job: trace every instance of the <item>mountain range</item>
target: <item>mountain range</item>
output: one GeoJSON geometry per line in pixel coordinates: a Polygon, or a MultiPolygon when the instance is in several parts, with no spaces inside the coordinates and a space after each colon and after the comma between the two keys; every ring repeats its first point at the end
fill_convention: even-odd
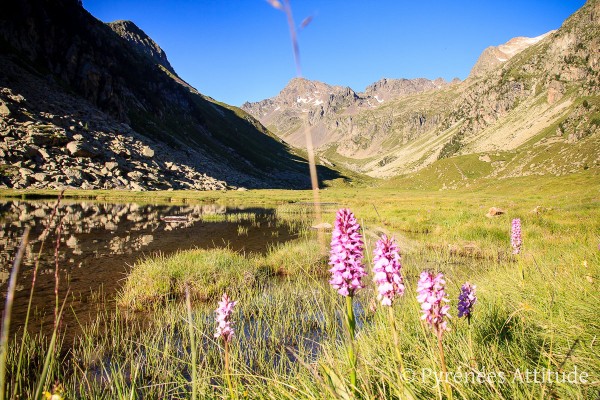
{"type": "Polygon", "coordinates": [[[351,176],[382,178],[409,177],[414,183],[453,188],[481,178],[497,178],[536,174],[562,175],[600,166],[600,0],[590,0],[558,29],[534,38],[517,37],[506,43],[485,49],[466,80],[382,79],[360,91],[301,78],[294,78],[277,96],[236,108],[198,92],[176,73],[162,48],[131,21],[101,22],[87,12],[79,0],[21,0],[3,5],[0,23],[0,188],[63,188],[149,190],[169,189],[302,188],[310,187],[304,150],[306,129],[311,131],[318,158],[321,183],[351,176]]]}
{"type": "Polygon", "coordinates": [[[450,188],[475,178],[504,177],[537,174],[561,175],[600,166],[600,1],[589,0],[583,7],[565,21],[559,29],[534,38],[517,37],[499,46],[485,49],[465,81],[454,80],[449,83],[439,79],[433,81],[425,79],[400,80],[384,79],[370,86],[361,94],[348,87],[333,86],[304,79],[293,79],[276,97],[253,103],[245,103],[242,107],[283,140],[293,146],[303,147],[305,129],[310,130],[321,162],[334,167],[342,167],[381,179],[422,172],[450,188]]]}

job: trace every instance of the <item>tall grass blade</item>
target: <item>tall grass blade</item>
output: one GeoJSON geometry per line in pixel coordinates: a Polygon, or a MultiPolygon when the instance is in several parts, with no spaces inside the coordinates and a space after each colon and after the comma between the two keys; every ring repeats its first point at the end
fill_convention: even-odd
{"type": "Polygon", "coordinates": [[[17,379],[13,388],[12,397],[16,399],[16,393],[20,388],[21,380],[19,379],[23,361],[23,353],[25,346],[25,341],[28,335],[28,327],[32,304],[33,302],[33,296],[40,264],[41,256],[42,256],[45,243],[51,229],[51,224],[57,213],[64,191],[64,190],[59,193],[56,203],[53,208],[52,212],[46,221],[46,227],[42,233],[42,238],[35,262],[33,272],[32,283],[30,291],[25,320],[23,327],[23,335],[17,360],[17,370],[16,375],[17,379]]]}
{"type": "Polygon", "coordinates": [[[191,376],[192,384],[192,395],[191,399],[196,400],[198,394],[197,387],[197,353],[193,321],[189,287],[190,286],[186,285],[185,290],[186,303],[187,313],[187,323],[189,332],[190,340],[191,354],[192,360],[191,358],[192,378],[191,376]]]}
{"type": "Polygon", "coordinates": [[[58,337],[58,325],[63,313],[63,311],[69,295],[68,290],[66,295],[57,317],[57,322],[54,327],[50,343],[45,358],[41,375],[36,387],[34,399],[40,399],[42,395],[44,386],[45,386],[48,375],[49,370],[55,353],[57,337],[58,337]]]}
{"type": "Polygon", "coordinates": [[[30,229],[28,226],[23,233],[21,242],[14,261],[10,277],[4,313],[3,312],[2,328],[0,335],[0,400],[4,400],[5,396],[6,382],[6,363],[8,351],[8,339],[10,327],[12,308],[14,301],[14,296],[16,288],[16,283],[18,274],[29,238],[30,229]]]}

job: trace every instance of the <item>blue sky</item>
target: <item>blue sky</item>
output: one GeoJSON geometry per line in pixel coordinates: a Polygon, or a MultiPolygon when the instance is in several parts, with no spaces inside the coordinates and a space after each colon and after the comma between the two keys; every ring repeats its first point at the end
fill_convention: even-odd
{"type": "MultiPolygon", "coordinates": [[[[299,32],[302,73],[306,78],[350,87],[357,91],[382,78],[465,78],[481,52],[488,46],[501,44],[516,36],[534,37],[559,27],[565,19],[584,4],[585,0],[475,0],[469,1],[413,0],[291,0],[297,26],[306,16],[314,16],[311,24],[299,32]]],[[[273,8],[264,0],[83,0],[84,7],[97,18],[105,22],[121,19],[132,20],[164,49],[172,65],[181,77],[201,92],[218,100],[234,105],[275,96],[296,74],[288,27],[283,13],[273,8]]]]}

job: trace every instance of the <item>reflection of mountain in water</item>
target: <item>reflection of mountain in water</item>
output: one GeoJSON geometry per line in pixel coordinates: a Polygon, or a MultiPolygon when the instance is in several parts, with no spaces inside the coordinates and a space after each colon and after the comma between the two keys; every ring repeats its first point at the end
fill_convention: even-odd
{"type": "Polygon", "coordinates": [[[25,227],[32,227],[17,291],[15,319],[18,325],[19,305],[25,306],[29,294],[35,261],[45,238],[35,290],[35,302],[40,308],[54,304],[56,230],[60,223],[60,242],[58,256],[60,293],[66,293],[66,289],[80,298],[102,288],[105,293],[111,294],[119,287],[129,268],[140,257],[158,253],[169,254],[182,249],[222,247],[227,246],[235,250],[250,252],[263,252],[269,244],[289,240],[291,235],[288,223],[276,221],[274,210],[255,208],[230,208],[218,205],[165,205],[105,204],[90,202],[61,204],[51,219],[56,202],[34,202],[13,201],[0,203],[0,217],[3,227],[0,231],[0,290],[5,291],[11,265],[25,227]],[[184,221],[170,222],[169,216],[177,216],[184,221]]]}
{"type": "MultiPolygon", "coordinates": [[[[50,220],[54,207],[53,203],[10,202],[0,204],[0,210],[4,227],[0,232],[0,245],[3,249],[0,253],[0,283],[4,283],[8,277],[7,266],[11,264],[13,255],[18,245],[24,228],[28,226],[33,229],[27,249],[25,265],[33,265],[45,233],[45,228],[53,232],[60,220],[61,226],[61,235],[62,259],[65,260],[65,254],[82,255],[83,251],[80,236],[93,233],[98,235],[98,239],[93,239],[89,251],[96,255],[107,249],[112,254],[130,254],[143,248],[154,240],[154,234],[175,229],[190,227],[208,215],[225,215],[227,211],[226,206],[212,205],[178,206],[161,206],[130,204],[106,204],[90,203],[68,204],[62,206],[58,209],[55,217],[50,220]],[[188,217],[186,222],[172,223],[164,223],[159,218],[172,215],[180,215],[188,217]],[[110,232],[110,238],[101,238],[107,234],[98,231],[102,230],[110,232]],[[141,234],[138,232],[151,232],[141,234]]],[[[48,238],[46,246],[54,247],[54,240],[48,238]]],[[[67,259],[69,263],[74,259],[67,259]]]]}

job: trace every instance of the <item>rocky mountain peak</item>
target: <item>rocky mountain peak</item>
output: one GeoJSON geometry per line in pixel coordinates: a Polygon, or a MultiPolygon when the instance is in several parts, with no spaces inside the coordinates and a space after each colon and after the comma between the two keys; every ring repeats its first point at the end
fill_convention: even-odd
{"type": "Polygon", "coordinates": [[[322,82],[310,80],[305,78],[293,78],[281,91],[277,96],[257,102],[246,102],[241,108],[258,118],[261,118],[268,123],[270,117],[275,113],[280,114],[285,112],[304,113],[313,113],[324,114],[328,112],[335,112],[343,107],[347,107],[359,100],[359,96],[349,87],[337,86],[333,86],[322,82]]]}
{"type": "Polygon", "coordinates": [[[471,70],[469,77],[473,77],[480,76],[509,60],[517,54],[540,41],[549,35],[555,32],[555,29],[539,36],[531,38],[527,37],[516,37],[511,39],[507,42],[498,46],[492,46],[488,47],[484,50],[471,70]]]}
{"type": "Polygon", "coordinates": [[[155,63],[161,65],[175,75],[175,72],[168,60],[166,54],[159,45],[155,42],[141,29],[137,25],[131,21],[125,20],[118,20],[106,24],[116,33],[132,45],[132,47],[141,53],[149,56],[153,59],[155,63]]]}
{"type": "Polygon", "coordinates": [[[441,78],[432,81],[424,78],[410,79],[390,79],[384,78],[367,87],[365,92],[358,93],[349,87],[343,86],[336,86],[303,78],[293,78],[281,91],[277,96],[257,102],[243,104],[242,109],[255,117],[263,124],[268,127],[290,144],[299,147],[304,145],[304,131],[301,127],[307,125],[314,131],[313,140],[317,147],[336,140],[336,136],[328,133],[343,130],[355,114],[364,111],[377,109],[385,102],[413,94],[441,88],[450,84],[441,78]]]}
{"type": "Polygon", "coordinates": [[[279,93],[277,97],[286,104],[299,106],[305,104],[319,105],[326,101],[330,94],[338,88],[318,81],[314,81],[303,78],[293,78],[283,90],[279,93]]]}
{"type": "Polygon", "coordinates": [[[450,84],[441,78],[431,80],[423,78],[411,79],[390,79],[384,78],[368,86],[364,92],[358,93],[349,87],[344,86],[330,85],[325,83],[304,78],[293,78],[281,91],[277,96],[254,103],[247,102],[241,107],[268,125],[274,112],[283,113],[290,110],[300,110],[323,116],[331,112],[336,113],[348,108],[375,108],[385,101],[395,99],[407,95],[440,88],[450,84]]]}

